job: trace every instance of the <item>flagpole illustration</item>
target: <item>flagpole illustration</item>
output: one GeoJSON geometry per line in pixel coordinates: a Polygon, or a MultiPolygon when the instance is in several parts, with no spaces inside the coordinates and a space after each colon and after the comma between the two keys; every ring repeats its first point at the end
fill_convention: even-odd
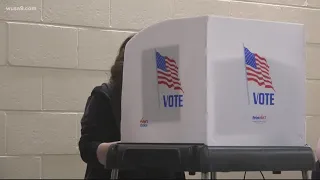
{"type": "Polygon", "coordinates": [[[243,42],[243,46],[244,60],[244,65],[245,73],[246,83],[247,93],[248,101],[248,105],[250,105],[250,98],[249,94],[248,81],[247,73],[246,66],[246,60],[245,47],[243,42]]]}
{"type": "Polygon", "coordinates": [[[155,54],[156,66],[156,71],[157,85],[158,99],[158,105],[160,109],[161,105],[159,104],[161,104],[160,97],[160,93],[158,79],[158,70],[157,65],[158,67],[157,60],[157,51],[158,50],[154,49],[155,51],[154,56],[155,54]]]}

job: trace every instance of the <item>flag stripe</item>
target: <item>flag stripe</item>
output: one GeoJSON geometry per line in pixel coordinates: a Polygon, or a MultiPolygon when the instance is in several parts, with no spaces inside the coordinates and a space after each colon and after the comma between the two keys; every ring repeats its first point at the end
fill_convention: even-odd
{"type": "Polygon", "coordinates": [[[265,81],[261,80],[255,76],[248,76],[248,79],[254,79],[259,82],[259,85],[261,85],[261,83],[268,84],[268,85],[272,85],[271,81],[265,81]]]}
{"type": "Polygon", "coordinates": [[[179,81],[173,79],[169,79],[166,77],[162,76],[158,76],[159,81],[160,79],[163,80],[164,80],[175,85],[181,85],[179,81]]]}
{"type": "Polygon", "coordinates": [[[255,53],[253,54],[260,60],[264,62],[265,62],[268,67],[269,68],[266,58],[260,56],[259,54],[255,53]]]}
{"type": "Polygon", "coordinates": [[[166,67],[171,71],[168,72],[174,72],[172,73],[178,74],[178,70],[169,66],[166,67]]]}
{"type": "Polygon", "coordinates": [[[165,81],[159,81],[159,84],[162,84],[168,86],[170,88],[174,88],[176,90],[182,90],[181,87],[177,86],[172,85],[174,84],[169,84],[165,81]]]}
{"type": "Polygon", "coordinates": [[[158,70],[158,74],[160,74],[158,76],[164,75],[162,76],[170,77],[171,75],[172,78],[177,80],[178,82],[179,80],[178,75],[175,73],[170,73],[172,74],[164,72],[160,70],[158,70]]]}
{"type": "Polygon", "coordinates": [[[269,82],[271,85],[271,81],[263,79],[265,78],[260,76],[259,76],[255,74],[251,73],[248,72],[247,75],[250,76],[256,77],[258,80],[263,81],[269,82]]]}
{"type": "Polygon", "coordinates": [[[253,69],[249,66],[246,67],[247,73],[249,73],[249,71],[253,74],[260,75],[264,77],[266,79],[271,79],[271,78],[268,73],[260,72],[258,72],[253,69]]]}
{"type": "Polygon", "coordinates": [[[164,57],[171,63],[176,64],[175,60],[171,59],[166,56],[164,57]]]}
{"type": "Polygon", "coordinates": [[[254,73],[258,74],[262,74],[266,76],[266,78],[270,78],[269,72],[266,71],[262,69],[258,66],[257,65],[257,69],[255,69],[252,67],[247,65],[247,70],[252,71],[254,73]]]}
{"type": "Polygon", "coordinates": [[[267,69],[270,68],[268,64],[267,63],[266,59],[261,57],[257,54],[255,54],[256,59],[260,64],[264,65],[267,69]]]}
{"type": "Polygon", "coordinates": [[[269,72],[269,68],[268,68],[260,63],[259,62],[255,63],[258,64],[256,65],[260,67],[258,68],[260,68],[266,72],[269,72]]]}
{"type": "Polygon", "coordinates": [[[258,86],[263,86],[264,84],[265,88],[267,88],[274,89],[272,85],[267,85],[263,82],[260,82],[258,81],[254,78],[248,78],[248,81],[253,81],[257,83],[258,84],[260,85],[258,86]]]}
{"type": "Polygon", "coordinates": [[[270,83],[272,86],[272,82],[270,77],[268,76],[266,77],[265,75],[258,73],[260,74],[255,73],[251,73],[253,72],[249,70],[247,72],[248,79],[249,77],[253,78],[252,77],[257,79],[258,80],[262,82],[270,83]]]}
{"type": "Polygon", "coordinates": [[[168,66],[172,66],[173,68],[178,69],[178,68],[176,64],[171,62],[168,60],[167,64],[168,66]]]}

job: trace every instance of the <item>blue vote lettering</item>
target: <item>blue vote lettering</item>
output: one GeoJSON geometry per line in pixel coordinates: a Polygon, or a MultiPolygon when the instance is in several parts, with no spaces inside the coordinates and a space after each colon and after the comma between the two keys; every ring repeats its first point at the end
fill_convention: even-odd
{"type": "Polygon", "coordinates": [[[274,105],[274,93],[253,93],[254,100],[254,104],[267,105],[274,105]]]}
{"type": "Polygon", "coordinates": [[[183,95],[163,95],[164,108],[165,107],[183,107],[183,95]]]}

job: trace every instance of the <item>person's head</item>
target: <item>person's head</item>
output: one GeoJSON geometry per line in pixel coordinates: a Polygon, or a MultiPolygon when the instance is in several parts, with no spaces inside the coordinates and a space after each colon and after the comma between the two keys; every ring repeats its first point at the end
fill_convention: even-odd
{"type": "Polygon", "coordinates": [[[123,67],[124,59],[124,54],[126,45],[128,42],[134,35],[131,35],[125,39],[122,43],[118,51],[118,53],[116,57],[115,61],[112,67],[111,66],[111,71],[110,84],[111,82],[114,86],[119,87],[121,88],[122,86],[123,67]]]}
{"type": "Polygon", "coordinates": [[[111,76],[109,82],[112,86],[113,87],[113,91],[111,100],[112,110],[114,115],[117,120],[117,122],[120,122],[121,120],[121,103],[122,83],[123,72],[124,54],[126,45],[128,42],[134,35],[130,35],[132,36],[127,37],[122,43],[118,51],[118,55],[117,55],[114,63],[112,67],[111,68],[111,76]]]}

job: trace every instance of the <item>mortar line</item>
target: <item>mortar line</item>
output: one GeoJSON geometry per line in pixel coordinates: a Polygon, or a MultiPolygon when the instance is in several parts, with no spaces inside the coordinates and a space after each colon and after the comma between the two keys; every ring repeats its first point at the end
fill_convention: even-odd
{"type": "Polygon", "coordinates": [[[277,2],[273,3],[261,2],[257,2],[253,0],[239,1],[241,0],[233,0],[229,1],[232,3],[233,2],[243,3],[254,4],[270,5],[276,6],[287,7],[300,8],[307,9],[316,10],[320,10],[320,7],[307,6],[301,5],[287,4],[275,3],[277,2]]]}
{"type": "Polygon", "coordinates": [[[112,28],[108,26],[109,27],[97,27],[85,25],[78,25],[74,24],[74,25],[69,24],[57,23],[37,22],[28,21],[24,20],[6,20],[0,19],[0,22],[5,21],[3,22],[14,23],[18,23],[32,25],[39,25],[48,26],[59,27],[72,28],[77,29],[75,28],[84,29],[101,30],[112,31],[121,32],[125,32],[132,33],[140,31],[141,29],[120,28],[112,28]]]}

